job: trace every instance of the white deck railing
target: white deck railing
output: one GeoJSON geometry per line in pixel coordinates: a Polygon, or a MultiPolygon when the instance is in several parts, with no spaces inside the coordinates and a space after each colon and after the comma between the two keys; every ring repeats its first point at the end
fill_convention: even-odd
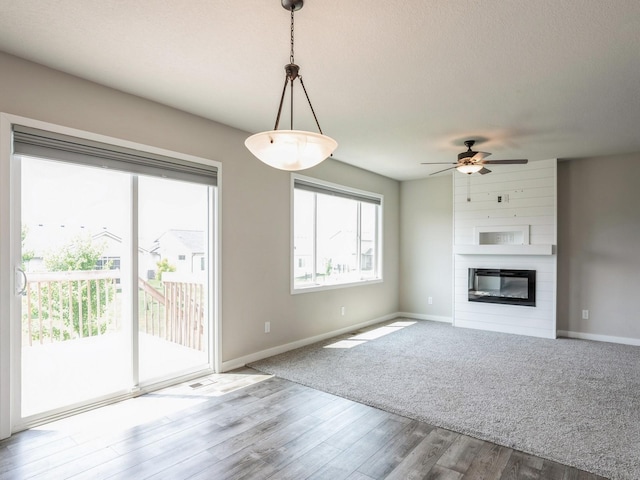
{"type": "MultiPolygon", "coordinates": [[[[119,330],[122,323],[122,296],[119,283],[120,270],[81,271],[29,273],[23,303],[23,344],[28,345],[58,342],[107,334],[119,330]]],[[[159,291],[143,279],[139,277],[139,331],[200,351],[204,350],[204,305],[205,295],[203,282],[195,278],[179,277],[163,279],[163,292],[159,291]]]]}

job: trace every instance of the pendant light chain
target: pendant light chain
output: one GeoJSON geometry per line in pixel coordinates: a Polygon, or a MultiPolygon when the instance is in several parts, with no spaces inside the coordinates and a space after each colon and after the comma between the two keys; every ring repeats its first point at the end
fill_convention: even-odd
{"type": "Polygon", "coordinates": [[[291,37],[290,42],[290,64],[295,64],[294,59],[294,9],[292,6],[291,11],[291,24],[290,33],[291,37]]]}
{"type": "Polygon", "coordinates": [[[320,135],[324,135],[318,120],[305,86],[303,82],[302,77],[299,73],[299,67],[295,65],[294,56],[294,15],[295,7],[292,6],[290,11],[291,13],[290,36],[290,64],[285,67],[286,74],[282,93],[275,123],[274,130],[278,130],[286,91],[288,84],[290,87],[290,130],[294,129],[293,123],[294,111],[294,98],[293,91],[295,78],[299,79],[302,88],[320,135]]]}

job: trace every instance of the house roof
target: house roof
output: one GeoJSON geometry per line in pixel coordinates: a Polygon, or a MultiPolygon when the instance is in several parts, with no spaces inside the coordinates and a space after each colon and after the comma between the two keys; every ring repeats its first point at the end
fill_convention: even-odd
{"type": "Polygon", "coordinates": [[[195,230],[187,230],[169,229],[154,241],[154,246],[150,251],[155,252],[161,248],[163,240],[167,237],[171,237],[181,243],[186,248],[189,253],[193,254],[204,253],[205,236],[203,231],[195,230]]]}
{"type": "MultiPolygon", "coordinates": [[[[89,238],[98,244],[105,240],[117,243],[121,243],[123,238],[105,229],[93,234],[88,228],[81,226],[45,224],[27,225],[23,250],[33,252],[36,257],[43,257],[46,253],[58,250],[65,245],[70,243],[76,238],[89,238]]],[[[149,251],[142,247],[138,247],[139,253],[148,253],[149,251]]],[[[113,252],[105,252],[105,254],[110,254],[113,252]]],[[[106,250],[109,250],[108,245],[106,245],[106,250]]]]}

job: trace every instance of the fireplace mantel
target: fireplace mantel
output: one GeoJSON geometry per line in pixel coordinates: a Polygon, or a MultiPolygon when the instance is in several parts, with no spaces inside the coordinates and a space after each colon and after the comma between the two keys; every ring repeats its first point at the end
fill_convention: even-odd
{"type": "Polygon", "coordinates": [[[553,245],[542,244],[530,245],[515,245],[503,244],[501,245],[454,245],[453,250],[454,254],[463,255],[553,255],[554,251],[553,245]]]}

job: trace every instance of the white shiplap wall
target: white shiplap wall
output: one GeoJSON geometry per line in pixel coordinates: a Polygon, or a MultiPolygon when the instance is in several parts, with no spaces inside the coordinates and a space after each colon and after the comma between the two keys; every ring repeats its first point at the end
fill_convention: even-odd
{"type": "Polygon", "coordinates": [[[509,165],[489,167],[493,172],[485,176],[454,174],[454,326],[465,327],[550,338],[556,338],[556,312],[557,264],[555,250],[557,239],[557,196],[556,192],[557,174],[557,161],[553,160],[531,162],[526,165],[509,165]],[[503,268],[536,270],[537,281],[536,294],[536,306],[532,307],[468,302],[468,268],[503,268]],[[534,245],[553,245],[553,255],[531,255],[525,251],[520,255],[484,254],[455,254],[456,246],[475,245],[474,227],[517,226],[528,225],[530,230],[529,244],[534,245]],[[504,198],[502,204],[497,201],[499,194],[504,198]]]}

